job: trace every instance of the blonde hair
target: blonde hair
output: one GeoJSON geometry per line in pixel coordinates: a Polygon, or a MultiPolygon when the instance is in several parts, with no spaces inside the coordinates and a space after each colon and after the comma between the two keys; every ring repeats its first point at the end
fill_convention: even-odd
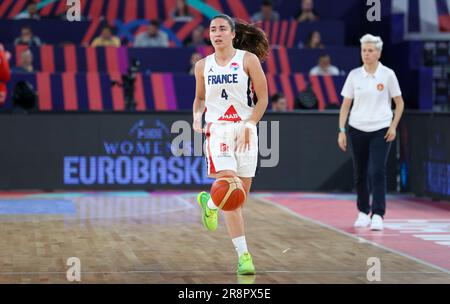
{"type": "Polygon", "coordinates": [[[377,49],[381,52],[382,51],[383,43],[383,42],[380,36],[376,36],[369,34],[367,34],[360,38],[360,40],[361,46],[366,43],[373,43],[377,49]]]}

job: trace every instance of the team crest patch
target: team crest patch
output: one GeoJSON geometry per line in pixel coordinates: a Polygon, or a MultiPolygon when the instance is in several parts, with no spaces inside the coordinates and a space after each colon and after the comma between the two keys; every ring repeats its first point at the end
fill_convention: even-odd
{"type": "Polygon", "coordinates": [[[225,143],[220,143],[220,156],[222,156],[227,157],[225,156],[230,156],[230,151],[229,146],[225,143]]]}
{"type": "Polygon", "coordinates": [[[385,86],[381,83],[380,82],[377,86],[377,90],[379,91],[383,91],[384,87],[385,86]]]}
{"type": "Polygon", "coordinates": [[[239,69],[239,64],[235,62],[232,62],[230,66],[231,70],[236,71],[239,69]]]}

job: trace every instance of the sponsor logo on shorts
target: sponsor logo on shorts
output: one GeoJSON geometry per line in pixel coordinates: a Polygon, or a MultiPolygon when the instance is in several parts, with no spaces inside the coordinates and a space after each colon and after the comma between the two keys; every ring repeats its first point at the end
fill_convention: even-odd
{"type": "Polygon", "coordinates": [[[219,156],[222,157],[228,157],[230,156],[230,152],[229,145],[225,143],[220,143],[220,151],[219,156]]]}

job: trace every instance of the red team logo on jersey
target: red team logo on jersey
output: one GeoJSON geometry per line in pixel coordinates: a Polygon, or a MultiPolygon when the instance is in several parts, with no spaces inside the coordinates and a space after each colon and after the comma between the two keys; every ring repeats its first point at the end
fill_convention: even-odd
{"type": "Polygon", "coordinates": [[[218,120],[223,121],[232,121],[234,122],[241,121],[241,119],[239,115],[237,113],[234,107],[235,106],[230,106],[228,109],[218,120]]]}
{"type": "Polygon", "coordinates": [[[239,64],[235,62],[231,63],[230,67],[233,71],[237,71],[239,68],[239,64]]]}

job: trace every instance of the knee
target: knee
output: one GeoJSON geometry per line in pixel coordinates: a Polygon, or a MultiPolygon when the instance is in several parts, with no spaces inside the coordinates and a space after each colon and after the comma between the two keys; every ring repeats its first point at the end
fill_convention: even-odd
{"type": "Polygon", "coordinates": [[[367,181],[367,172],[355,172],[354,177],[354,182],[357,184],[366,183],[367,181]]]}
{"type": "Polygon", "coordinates": [[[222,170],[224,171],[220,171],[212,175],[210,175],[210,177],[215,178],[230,177],[237,177],[237,176],[236,172],[229,170],[222,170]]]}
{"type": "Polygon", "coordinates": [[[386,168],[383,166],[378,165],[374,165],[371,169],[370,171],[370,175],[372,179],[377,179],[384,178],[386,175],[386,168]]]}
{"type": "Polygon", "coordinates": [[[366,178],[368,171],[368,170],[367,166],[362,166],[354,165],[353,172],[355,178],[366,178]]]}
{"type": "Polygon", "coordinates": [[[373,182],[383,182],[385,180],[386,176],[386,170],[384,168],[381,168],[373,170],[370,175],[373,182]]]}

